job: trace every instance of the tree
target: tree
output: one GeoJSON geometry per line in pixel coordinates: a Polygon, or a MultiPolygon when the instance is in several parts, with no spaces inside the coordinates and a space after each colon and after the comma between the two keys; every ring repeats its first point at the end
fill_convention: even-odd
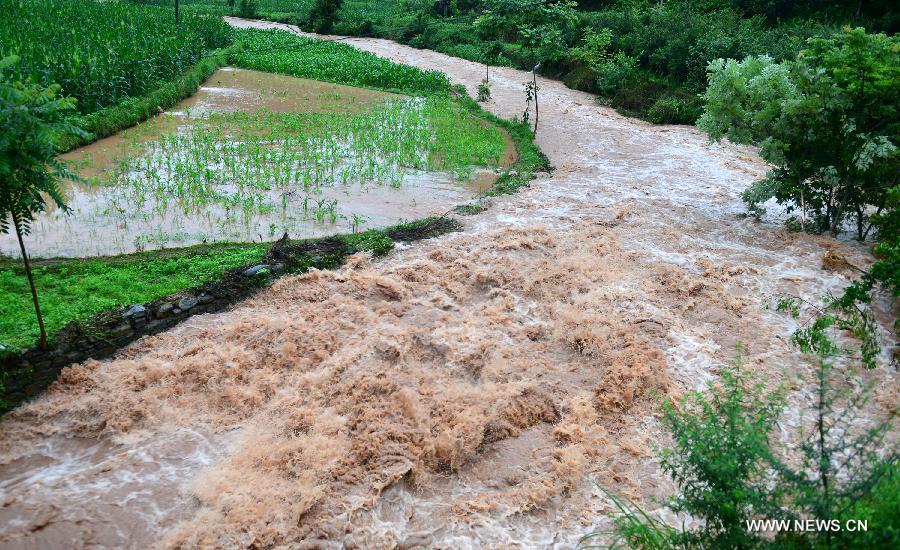
{"type": "Polygon", "coordinates": [[[33,276],[23,237],[29,234],[34,217],[46,209],[46,202],[48,198],[63,210],[68,211],[59,186],[59,179],[77,179],[58,158],[58,137],[66,134],[87,137],[86,132],[66,122],[65,114],[75,108],[75,99],[57,97],[60,89],[56,84],[44,87],[31,83],[13,81],[9,69],[19,60],[14,55],[0,60],[0,120],[3,130],[0,134],[0,233],[7,233],[12,229],[16,233],[27,278],[32,292],[33,302],[40,330],[40,346],[46,347],[47,339],[33,276]]]}
{"type": "Polygon", "coordinates": [[[332,32],[334,24],[337,20],[338,14],[343,4],[343,0],[315,0],[308,16],[308,25],[315,33],[327,34],[332,32]]]}
{"type": "Polygon", "coordinates": [[[485,38],[497,39],[508,42],[516,42],[522,45],[533,57],[537,61],[555,61],[565,58],[569,52],[568,44],[575,31],[578,18],[577,6],[575,2],[567,0],[485,0],[483,14],[476,19],[476,26],[485,38]]]}
{"type": "MultiPolygon", "coordinates": [[[[889,422],[860,427],[860,411],[869,395],[868,388],[832,368],[828,359],[821,357],[813,375],[813,396],[808,407],[810,421],[796,450],[782,450],[773,434],[777,430],[785,403],[783,391],[770,392],[738,363],[725,369],[719,385],[710,385],[708,392],[691,392],[677,405],[665,404],[661,424],[673,435],[673,447],[662,452],[662,467],[679,489],[667,503],[672,511],[687,514],[701,524],[695,529],[678,529],[643,511],[639,506],[607,493],[622,513],[613,519],[615,535],[630,548],[653,549],[692,548],[896,548],[900,538],[900,497],[900,466],[897,451],[885,446],[885,435],[892,428],[889,422]],[[751,521],[766,520],[819,520],[824,526],[836,521],[842,528],[848,520],[870,520],[869,533],[820,531],[766,533],[751,527],[751,521]]],[[[607,533],[589,533],[582,541],[584,546],[607,533]]]]}
{"type": "Polygon", "coordinates": [[[252,19],[257,16],[258,4],[258,0],[239,0],[238,9],[239,16],[243,18],[252,19]]]}
{"type": "Polygon", "coordinates": [[[689,394],[677,408],[669,402],[664,405],[662,423],[673,435],[674,448],[662,452],[662,468],[679,486],[680,490],[670,503],[672,510],[705,519],[705,528],[691,535],[682,532],[683,537],[701,546],[737,548],[749,546],[744,520],[751,517],[777,513],[781,491],[773,491],[768,480],[768,467],[772,460],[770,434],[776,425],[784,403],[781,391],[767,392],[761,382],[753,380],[743,368],[739,357],[735,365],[722,371],[721,386],[711,387],[708,394],[698,393],[689,394]]]}
{"type": "Polygon", "coordinates": [[[637,58],[627,55],[621,51],[612,53],[610,48],[613,37],[612,32],[605,28],[598,31],[591,29],[586,30],[580,46],[573,48],[572,52],[576,58],[585,63],[597,76],[597,88],[599,92],[608,95],[612,95],[619,89],[630,84],[636,74],[637,58]]]}
{"type": "Polygon", "coordinates": [[[891,218],[898,207],[895,190],[900,183],[900,154],[896,145],[900,140],[900,93],[900,37],[866,33],[862,28],[845,30],[831,38],[810,39],[795,61],[778,64],[766,56],[749,57],[740,62],[720,59],[709,64],[709,86],[705,94],[705,111],[698,123],[716,141],[725,136],[737,143],[759,142],[762,158],[776,167],[743,194],[753,214],[764,213],[763,203],[773,198],[790,212],[800,210],[799,224],[803,230],[840,232],[848,220],[854,223],[858,240],[868,237],[875,221],[891,218]]]}

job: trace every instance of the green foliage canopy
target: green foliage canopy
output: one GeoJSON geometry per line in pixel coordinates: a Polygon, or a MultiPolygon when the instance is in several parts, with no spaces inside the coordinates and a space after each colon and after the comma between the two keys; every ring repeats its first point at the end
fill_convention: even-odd
{"type": "Polygon", "coordinates": [[[867,34],[862,28],[848,29],[831,38],[813,38],[794,61],[780,64],[766,56],[748,57],[742,61],[718,60],[709,65],[709,86],[704,96],[706,108],[698,123],[715,141],[725,136],[737,143],[760,142],[762,158],[776,166],[765,179],[758,181],[743,195],[752,212],[760,216],[764,211],[763,204],[773,197],[790,211],[799,209],[804,229],[839,233],[847,220],[854,222],[858,239],[867,237],[875,221],[888,219],[897,208],[897,187],[900,182],[900,158],[896,144],[900,141],[900,38],[879,34],[867,34]]]}
{"type": "Polygon", "coordinates": [[[0,125],[4,129],[0,135],[0,232],[7,233],[15,225],[25,234],[29,233],[30,225],[36,215],[46,209],[46,196],[62,209],[67,208],[57,181],[75,177],[57,157],[58,138],[63,134],[86,135],[83,130],[65,122],[65,116],[75,108],[75,99],[58,97],[60,87],[56,84],[45,87],[36,84],[13,81],[5,70],[18,62],[18,57],[10,56],[0,61],[0,125]]]}
{"type": "Polygon", "coordinates": [[[483,4],[483,13],[476,19],[475,26],[484,37],[518,42],[536,57],[535,61],[549,61],[561,59],[568,54],[567,44],[571,42],[578,19],[575,2],[568,0],[485,0],[483,4]]]}
{"type": "Polygon", "coordinates": [[[338,14],[343,4],[343,0],[314,0],[308,16],[307,25],[316,32],[326,34],[332,32],[334,24],[337,20],[338,14]]]}

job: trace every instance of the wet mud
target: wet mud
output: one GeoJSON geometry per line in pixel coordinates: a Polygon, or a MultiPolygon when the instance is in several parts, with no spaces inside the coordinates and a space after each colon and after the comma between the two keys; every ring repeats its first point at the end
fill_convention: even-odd
{"type": "MultiPolygon", "coordinates": [[[[210,463],[183,461],[184,472],[163,482],[148,477],[147,488],[165,493],[176,485],[182,504],[160,510],[157,523],[135,525],[132,545],[169,547],[480,548],[573,548],[584,533],[608,527],[614,507],[596,485],[657,508],[656,500],[673,490],[653,452],[666,441],[657,421],[655,397],[673,399],[712,380],[743,342],[748,367],[773,380],[795,382],[785,429],[796,428],[807,363],[788,341],[798,322],[767,307],[784,292],[812,299],[849,284],[853,271],[822,269],[823,258],[831,251],[864,268],[872,259],[864,244],[783,232],[778,216],[759,222],[741,218],[740,191],[767,170],[752,148],[710,143],[693,127],[647,125],[597,105],[591,96],[542,79],[540,144],[557,169],[514,196],[496,199],[488,212],[466,218],[467,230],[405,248],[380,261],[355,256],[340,270],[289,277],[228,312],[197,317],[170,332],[140,340],[113,359],[69,367],[48,393],[0,421],[0,462],[15,488],[4,489],[1,513],[19,520],[0,524],[0,547],[36,541],[41,529],[68,529],[72,520],[52,514],[66,503],[64,494],[43,490],[37,477],[49,458],[38,450],[42,442],[99,440],[116,449],[140,449],[181,430],[231,439],[210,463]]],[[[483,66],[381,40],[360,39],[349,43],[400,62],[443,70],[473,91],[483,74],[483,66]]],[[[86,502],[75,540],[102,546],[113,534],[101,519],[107,493],[75,477],[72,488],[86,502]]],[[[519,113],[526,73],[503,68],[492,70],[492,111],[506,117],[519,113]]],[[[897,409],[898,379],[885,353],[864,379],[874,385],[873,419],[897,409]]],[[[72,469],[87,475],[113,451],[97,451],[97,456],[72,469]]],[[[893,303],[879,296],[875,308],[884,317],[893,303]]],[[[114,466],[143,477],[141,465],[122,463],[114,466]]],[[[883,327],[888,345],[897,340],[883,327]]]]}

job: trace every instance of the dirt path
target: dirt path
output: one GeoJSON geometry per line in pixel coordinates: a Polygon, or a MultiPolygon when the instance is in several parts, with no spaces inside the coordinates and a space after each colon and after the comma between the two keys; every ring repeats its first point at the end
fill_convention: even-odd
{"type": "MultiPolygon", "coordinates": [[[[661,441],[650,389],[672,396],[704,385],[744,342],[750,366],[773,377],[795,376],[804,365],[787,340],[795,321],[763,307],[781,292],[816,297],[846,285],[851,274],[821,270],[822,256],[832,248],[860,267],[870,261],[867,250],[855,244],[782,232],[776,220],[761,224],[740,218],[739,192],[766,169],[751,149],[710,143],[691,127],[647,125],[598,106],[591,96],[541,78],[541,127],[537,140],[557,169],[514,197],[498,198],[486,213],[466,219],[467,230],[396,252],[380,262],[357,257],[341,270],[287,278],[227,313],[199,317],[165,334],[141,340],[112,360],[71,367],[46,396],[8,416],[1,424],[0,546],[34,546],[62,539],[92,544],[262,546],[296,543],[301,547],[571,548],[584,533],[607,525],[610,505],[593,483],[647,502],[669,490],[651,449],[661,441]]],[[[348,43],[400,62],[443,71],[473,92],[484,71],[477,64],[380,40],[358,39],[348,43]]],[[[506,117],[521,113],[526,73],[510,69],[493,69],[491,111],[506,117]]],[[[895,407],[898,386],[895,372],[886,366],[866,375],[879,386],[876,402],[895,407]]],[[[270,24],[230,20],[238,26],[270,24]]]]}

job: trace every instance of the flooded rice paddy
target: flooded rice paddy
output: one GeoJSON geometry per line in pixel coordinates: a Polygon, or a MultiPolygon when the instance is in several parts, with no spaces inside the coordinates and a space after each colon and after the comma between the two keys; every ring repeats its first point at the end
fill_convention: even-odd
{"type": "MultiPolygon", "coordinates": [[[[512,162],[514,151],[508,136],[447,100],[418,98],[228,67],[215,73],[196,95],[143,124],[64,155],[83,179],[66,186],[64,194],[72,212],[52,209],[35,222],[29,244],[32,255],[76,257],[116,254],[209,242],[273,240],[286,232],[297,239],[361,230],[443,213],[488,187],[496,176],[491,168],[512,162]]],[[[0,254],[17,255],[16,240],[9,235],[0,237],[0,254]]]]}

